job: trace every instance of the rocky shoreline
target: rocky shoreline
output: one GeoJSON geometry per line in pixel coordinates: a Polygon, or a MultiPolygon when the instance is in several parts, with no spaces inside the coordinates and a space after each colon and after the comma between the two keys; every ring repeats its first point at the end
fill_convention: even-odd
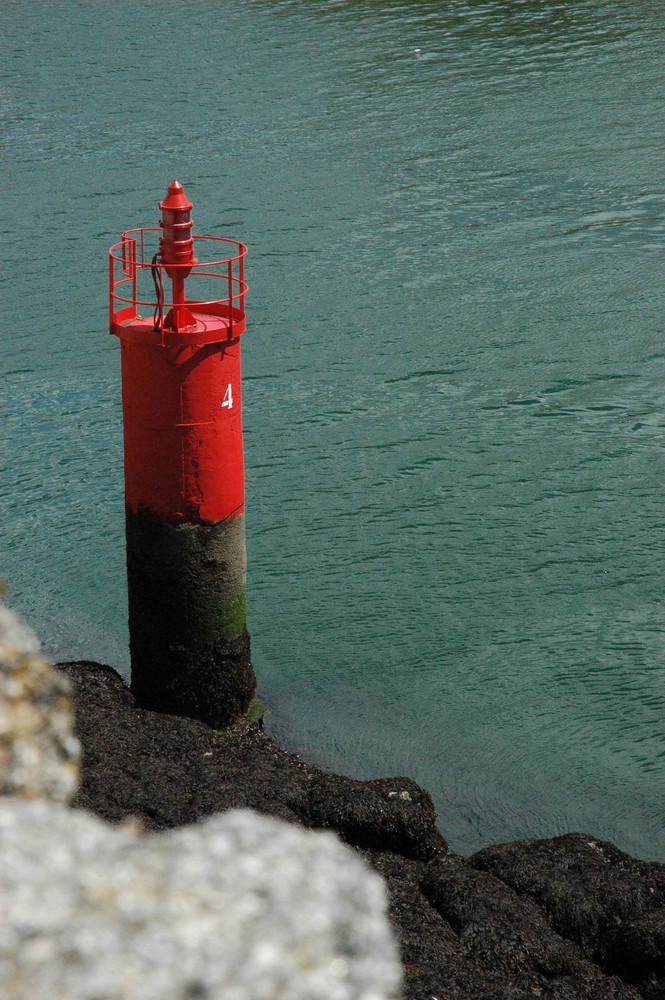
{"type": "Polygon", "coordinates": [[[148,832],[171,829],[241,807],[306,828],[332,830],[386,880],[390,903],[390,919],[401,949],[404,1000],[518,1000],[541,997],[562,1000],[665,1000],[665,864],[635,860],[610,844],[582,834],[493,846],[467,858],[452,855],[438,830],[431,796],[406,777],[359,781],[324,772],[274,744],[258,727],[244,721],[220,733],[199,722],[141,710],[118,674],[107,666],[85,662],[57,665],[72,685],[76,732],[82,751],[79,789],[73,804],[115,824],[130,821],[148,832]]]}

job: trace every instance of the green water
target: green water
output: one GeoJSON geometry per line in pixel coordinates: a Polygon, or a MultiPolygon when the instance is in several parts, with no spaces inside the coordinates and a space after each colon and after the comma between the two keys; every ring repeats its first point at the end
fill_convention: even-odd
{"type": "Polygon", "coordinates": [[[107,335],[107,249],[124,227],[156,224],[156,201],[176,176],[194,200],[197,231],[229,235],[249,243],[250,329],[243,341],[250,626],[269,732],[328,766],[360,776],[408,773],[431,791],[451,845],[465,852],[492,841],[583,829],[643,856],[665,858],[665,724],[663,251],[665,247],[665,10],[661,2],[492,0],[216,2],[5,4],[2,36],[3,470],[0,494],[4,565],[13,603],[40,633],[49,656],[99,658],[127,672],[118,343],[107,335]]]}

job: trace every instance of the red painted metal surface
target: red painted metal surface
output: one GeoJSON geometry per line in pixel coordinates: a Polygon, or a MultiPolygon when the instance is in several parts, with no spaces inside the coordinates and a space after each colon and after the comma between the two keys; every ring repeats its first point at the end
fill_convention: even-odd
{"type": "Polygon", "coordinates": [[[191,235],[191,206],[176,181],[161,206],[163,214],[159,249],[150,257],[157,229],[128,229],[110,251],[110,332],[121,340],[126,502],[130,510],[170,521],[213,522],[240,515],[244,509],[244,469],[242,431],[240,337],[245,329],[244,245],[232,240],[191,235]],[[229,256],[205,262],[193,256],[197,249],[222,246],[229,256]],[[165,299],[164,287],[173,286],[170,300],[165,299]]]}

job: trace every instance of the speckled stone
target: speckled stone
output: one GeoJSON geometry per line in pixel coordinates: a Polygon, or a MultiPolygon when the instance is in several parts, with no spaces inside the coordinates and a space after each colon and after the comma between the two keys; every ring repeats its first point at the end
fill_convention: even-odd
{"type": "Polygon", "coordinates": [[[91,815],[50,803],[6,799],[0,802],[0,894],[3,900],[3,919],[0,923],[0,995],[9,1000],[100,1000],[324,1000],[388,1000],[399,995],[400,971],[396,947],[386,919],[383,881],[331,833],[314,833],[246,811],[234,811],[173,832],[140,837],[130,828],[111,827],[91,815]]]}
{"type": "Polygon", "coordinates": [[[45,798],[60,802],[69,802],[76,793],[78,781],[79,745],[73,733],[73,713],[70,696],[70,686],[66,678],[38,655],[39,645],[33,634],[26,629],[14,613],[0,603],[0,794],[32,798],[45,798]]]}

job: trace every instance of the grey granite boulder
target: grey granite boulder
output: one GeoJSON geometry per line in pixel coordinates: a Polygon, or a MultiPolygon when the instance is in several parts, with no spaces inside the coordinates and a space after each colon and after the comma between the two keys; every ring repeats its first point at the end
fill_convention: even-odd
{"type": "Polygon", "coordinates": [[[68,680],[38,655],[39,643],[12,612],[0,602],[0,795],[10,795],[28,798],[42,797],[61,802],[69,802],[76,792],[78,779],[79,745],[73,733],[73,714],[68,680]]]}
{"type": "Polygon", "coordinates": [[[234,811],[173,832],[140,837],[131,828],[111,827],[91,815],[50,803],[7,798],[0,802],[0,896],[4,910],[0,928],[0,995],[10,1000],[262,1000],[387,1000],[399,994],[400,970],[395,943],[386,920],[383,882],[332,834],[311,832],[246,811],[234,811]]]}

